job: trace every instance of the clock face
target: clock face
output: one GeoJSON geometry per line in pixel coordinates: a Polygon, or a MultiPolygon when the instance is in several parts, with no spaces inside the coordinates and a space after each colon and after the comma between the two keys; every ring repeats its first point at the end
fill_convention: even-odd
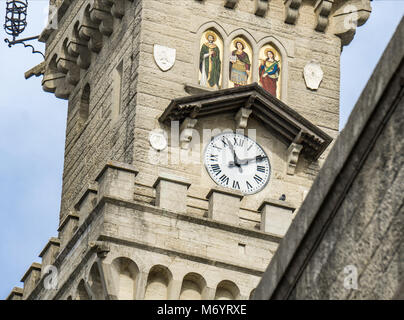
{"type": "Polygon", "coordinates": [[[266,185],[270,179],[271,169],[269,158],[263,149],[253,140],[241,134],[233,133],[232,132],[220,134],[213,138],[206,148],[204,156],[205,166],[211,177],[216,183],[222,186],[240,191],[245,194],[253,194],[262,190],[266,185]]]}

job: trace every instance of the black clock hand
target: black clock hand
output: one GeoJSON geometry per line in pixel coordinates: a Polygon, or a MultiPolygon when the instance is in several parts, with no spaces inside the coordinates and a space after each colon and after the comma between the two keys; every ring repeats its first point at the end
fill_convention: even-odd
{"type": "Polygon", "coordinates": [[[225,138],[227,141],[229,145],[230,150],[233,152],[233,157],[234,161],[230,161],[229,163],[229,167],[237,166],[239,168],[240,174],[243,171],[239,162],[240,161],[238,157],[237,158],[236,150],[235,152],[234,147],[230,141],[226,138],[225,138]]]}
{"type": "Polygon", "coordinates": [[[240,158],[238,164],[241,165],[246,165],[251,162],[255,161],[258,162],[262,161],[268,157],[260,155],[258,156],[257,156],[253,158],[244,159],[240,160],[240,158]]]}

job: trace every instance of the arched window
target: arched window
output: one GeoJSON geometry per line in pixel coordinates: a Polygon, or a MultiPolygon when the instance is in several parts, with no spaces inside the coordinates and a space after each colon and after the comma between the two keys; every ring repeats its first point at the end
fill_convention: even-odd
{"type": "Polygon", "coordinates": [[[90,300],[90,297],[85,287],[85,285],[84,280],[81,280],[77,288],[76,300],[90,300]]]}
{"type": "Polygon", "coordinates": [[[89,116],[90,96],[91,92],[90,85],[87,83],[84,88],[81,95],[79,110],[79,117],[81,124],[83,124],[87,121],[89,116]]]}
{"type": "Polygon", "coordinates": [[[136,297],[136,287],[139,273],[139,269],[135,262],[128,258],[121,257],[114,260],[112,264],[113,268],[113,273],[114,281],[117,285],[117,296],[119,300],[134,300],[136,297]]]}
{"type": "Polygon", "coordinates": [[[230,281],[226,280],[222,281],[218,284],[216,289],[215,300],[235,300],[239,298],[240,291],[239,290],[236,284],[230,281]]]}
{"type": "Polygon", "coordinates": [[[202,276],[198,274],[194,273],[189,273],[184,277],[181,290],[180,296],[180,300],[202,300],[204,292],[206,288],[206,282],[202,276]]]}
{"type": "Polygon", "coordinates": [[[253,289],[250,294],[249,299],[251,300],[253,297],[255,293],[255,290],[257,289],[253,289]]]}
{"type": "Polygon", "coordinates": [[[172,279],[172,275],[168,268],[160,265],[155,265],[157,266],[153,266],[149,273],[147,283],[145,295],[145,300],[168,300],[169,287],[172,279]]]}
{"type": "Polygon", "coordinates": [[[105,299],[101,278],[97,263],[94,263],[90,271],[88,283],[90,287],[95,299],[97,300],[101,300],[105,299]]]}

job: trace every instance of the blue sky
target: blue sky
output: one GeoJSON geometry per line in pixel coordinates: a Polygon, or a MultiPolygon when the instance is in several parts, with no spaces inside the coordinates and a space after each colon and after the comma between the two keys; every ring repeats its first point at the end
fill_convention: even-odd
{"type": "MultiPolygon", "coordinates": [[[[0,197],[0,299],[4,299],[14,286],[22,286],[19,281],[32,262],[40,262],[38,255],[50,238],[57,235],[61,190],[67,105],[66,101],[57,99],[51,94],[43,92],[41,88],[41,78],[24,79],[24,72],[42,61],[42,56],[31,54],[30,50],[18,45],[9,50],[6,44],[0,41],[0,197]]],[[[341,61],[342,68],[341,91],[341,129],[344,125],[360,94],[404,13],[404,0],[377,0],[372,2],[373,12],[366,25],[359,28],[356,37],[350,46],[344,48],[341,61]]],[[[22,37],[27,37],[39,34],[45,25],[47,0],[29,1],[29,25],[22,37]]],[[[5,1],[0,0],[0,17],[4,15],[5,1]]],[[[35,41],[35,46],[43,51],[43,45],[35,41]]]]}

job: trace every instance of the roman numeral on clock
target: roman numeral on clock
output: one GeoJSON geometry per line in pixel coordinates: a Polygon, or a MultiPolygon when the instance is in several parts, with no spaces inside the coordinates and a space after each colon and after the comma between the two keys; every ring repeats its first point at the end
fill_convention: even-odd
{"type": "Polygon", "coordinates": [[[266,171],[264,166],[257,166],[257,171],[262,173],[266,173],[264,172],[266,171]]]}
{"type": "Polygon", "coordinates": [[[243,147],[245,141],[240,139],[234,138],[234,146],[238,146],[243,147]]]}
{"type": "Polygon", "coordinates": [[[256,175],[254,177],[255,180],[258,184],[262,182],[263,180],[260,176],[256,175]]]}
{"type": "Polygon", "coordinates": [[[225,174],[223,175],[219,178],[221,182],[226,184],[227,186],[229,182],[229,176],[228,178],[225,174]]]}
{"type": "Polygon", "coordinates": [[[233,181],[233,188],[236,189],[240,189],[240,186],[238,181],[233,181]]]}
{"type": "Polygon", "coordinates": [[[212,167],[211,168],[213,172],[217,175],[219,175],[222,171],[219,165],[218,164],[214,164],[210,166],[212,167]]]}
{"type": "Polygon", "coordinates": [[[253,188],[251,184],[247,181],[246,182],[246,183],[248,190],[252,190],[253,188]]]}
{"type": "Polygon", "coordinates": [[[215,155],[211,154],[210,157],[210,161],[218,161],[218,155],[215,155]]]}

